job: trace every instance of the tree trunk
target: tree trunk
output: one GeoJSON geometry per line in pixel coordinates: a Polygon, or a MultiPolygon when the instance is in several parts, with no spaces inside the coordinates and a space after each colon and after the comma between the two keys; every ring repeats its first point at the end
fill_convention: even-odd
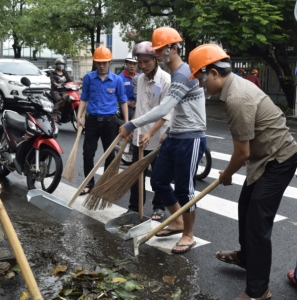
{"type": "Polygon", "coordinates": [[[266,53],[262,53],[261,57],[267,62],[276,73],[278,79],[283,92],[284,93],[289,107],[293,108],[295,100],[294,98],[295,92],[294,80],[292,75],[292,71],[289,64],[287,55],[286,50],[283,46],[276,46],[276,47],[269,49],[266,53]]]}
{"type": "Polygon", "coordinates": [[[185,55],[184,59],[187,63],[188,61],[188,57],[190,52],[195,48],[196,48],[197,44],[195,40],[194,42],[185,32],[184,34],[185,46],[185,55]]]}
{"type": "Polygon", "coordinates": [[[35,49],[32,51],[33,55],[33,60],[37,60],[37,57],[36,56],[38,52],[38,49],[35,49]]]}
{"type": "Polygon", "coordinates": [[[21,51],[22,47],[18,45],[16,45],[15,42],[12,46],[14,51],[14,58],[21,58],[21,51]]]}

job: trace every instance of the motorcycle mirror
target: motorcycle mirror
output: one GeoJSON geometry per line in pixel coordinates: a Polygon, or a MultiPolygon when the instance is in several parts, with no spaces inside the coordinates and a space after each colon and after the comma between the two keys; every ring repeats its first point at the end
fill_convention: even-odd
{"type": "Polygon", "coordinates": [[[30,80],[26,77],[22,77],[21,79],[21,83],[26,86],[29,87],[31,84],[30,80]]]}

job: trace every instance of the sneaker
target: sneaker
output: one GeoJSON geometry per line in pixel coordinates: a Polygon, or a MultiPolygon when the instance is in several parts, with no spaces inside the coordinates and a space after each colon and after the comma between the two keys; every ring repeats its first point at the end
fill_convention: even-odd
{"type": "Polygon", "coordinates": [[[233,264],[245,269],[246,268],[245,264],[240,261],[237,255],[237,252],[239,251],[220,251],[216,253],[216,257],[221,261],[226,263],[233,264]]]}
{"type": "Polygon", "coordinates": [[[272,295],[269,290],[269,287],[266,292],[260,297],[256,298],[253,298],[249,296],[244,292],[242,293],[237,297],[232,300],[263,300],[270,299],[272,295]]]}

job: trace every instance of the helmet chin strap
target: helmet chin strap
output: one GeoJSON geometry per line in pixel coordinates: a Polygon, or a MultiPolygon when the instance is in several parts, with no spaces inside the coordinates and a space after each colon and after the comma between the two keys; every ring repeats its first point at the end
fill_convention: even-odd
{"type": "Polygon", "coordinates": [[[206,72],[204,73],[203,74],[203,86],[205,97],[211,96],[208,94],[207,87],[207,82],[208,76],[206,72]]]}

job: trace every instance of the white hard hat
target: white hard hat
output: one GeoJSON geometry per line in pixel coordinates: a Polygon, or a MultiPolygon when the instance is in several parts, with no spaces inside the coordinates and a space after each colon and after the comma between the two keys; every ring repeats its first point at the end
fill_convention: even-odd
{"type": "Polygon", "coordinates": [[[72,72],[72,69],[69,67],[67,67],[66,70],[68,72],[72,72]]]}
{"type": "Polygon", "coordinates": [[[130,53],[126,56],[125,63],[127,61],[137,63],[138,62],[136,58],[134,57],[133,57],[132,53],[130,53]]]}

